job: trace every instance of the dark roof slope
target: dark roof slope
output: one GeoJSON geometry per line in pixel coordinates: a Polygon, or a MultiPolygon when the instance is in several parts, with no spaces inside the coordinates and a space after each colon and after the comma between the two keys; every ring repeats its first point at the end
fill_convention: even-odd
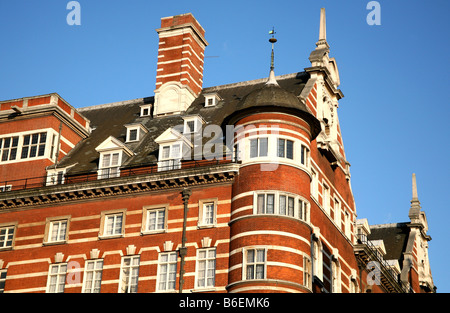
{"type": "MultiPolygon", "coordinates": [[[[95,148],[110,136],[114,137],[124,143],[135,154],[123,162],[122,167],[132,167],[156,162],[159,147],[154,140],[170,127],[178,127],[181,132],[183,123],[183,116],[198,114],[209,124],[222,125],[225,118],[237,110],[239,103],[249,94],[253,91],[262,88],[268,79],[257,80],[206,88],[201,93],[182,116],[178,115],[155,117],[140,117],[140,105],[155,102],[153,97],[139,99],[89,107],[79,109],[80,113],[90,120],[93,130],[89,137],[76,145],[59,163],[58,167],[74,166],[70,168],[68,174],[95,172],[98,168],[99,155],[95,148]],[[138,143],[126,143],[126,124],[140,123],[148,129],[148,133],[138,143]],[[221,99],[217,105],[212,107],[205,107],[204,93],[217,92],[221,99]]],[[[294,102],[293,97],[299,96],[310,76],[305,71],[276,77],[279,86],[292,95],[288,102],[292,106],[294,102]]],[[[299,100],[300,110],[308,110],[299,100]]]]}
{"type": "Polygon", "coordinates": [[[410,231],[410,228],[408,227],[408,223],[397,223],[393,224],[389,224],[375,225],[370,226],[371,233],[368,237],[369,240],[383,240],[386,250],[385,260],[399,260],[400,267],[402,266],[403,256],[403,252],[405,251],[410,231]]]}

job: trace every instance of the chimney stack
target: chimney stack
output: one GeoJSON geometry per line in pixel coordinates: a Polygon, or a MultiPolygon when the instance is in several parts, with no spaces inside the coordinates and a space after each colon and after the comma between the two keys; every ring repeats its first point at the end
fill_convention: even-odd
{"type": "Polygon", "coordinates": [[[161,21],[161,28],[157,29],[159,36],[159,42],[155,98],[155,115],[178,114],[186,110],[195,98],[202,92],[204,56],[204,50],[208,44],[204,37],[206,32],[191,13],[162,18],[161,21]]]}

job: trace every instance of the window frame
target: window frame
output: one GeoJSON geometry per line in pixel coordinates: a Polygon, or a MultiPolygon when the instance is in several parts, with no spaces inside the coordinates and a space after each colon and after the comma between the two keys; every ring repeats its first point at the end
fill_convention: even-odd
{"type": "Polygon", "coordinates": [[[331,195],[330,188],[323,180],[322,185],[322,206],[326,213],[330,216],[331,212],[331,203],[330,205],[331,195]]]}
{"type": "Polygon", "coordinates": [[[178,256],[176,251],[165,251],[159,253],[158,258],[157,278],[156,281],[156,291],[163,292],[171,292],[176,291],[176,285],[177,277],[176,279],[178,264],[178,256]],[[162,271],[162,265],[166,265],[167,270],[165,272],[166,278],[164,282],[166,284],[164,289],[160,288],[162,271]],[[175,273],[175,281],[170,280],[170,273],[175,273]],[[170,272],[170,265],[172,265],[175,264],[175,270],[170,272]],[[167,261],[162,261],[162,257],[167,254],[167,261]],[[175,261],[170,259],[170,256],[175,256],[175,261]],[[173,288],[168,288],[173,285],[173,288]],[[169,287],[169,283],[171,284],[169,287]]]}
{"type": "Polygon", "coordinates": [[[43,132],[31,133],[22,135],[22,143],[20,151],[20,158],[21,160],[38,158],[43,157],[45,157],[45,151],[46,153],[48,134],[46,130],[45,132],[43,132]],[[36,149],[35,155],[31,156],[32,147],[36,149]],[[39,136],[38,137],[36,143],[32,143],[35,135],[39,136]],[[42,135],[44,135],[45,133],[45,137],[43,141],[42,143],[42,135]],[[25,141],[28,136],[28,143],[26,144],[25,145],[25,141]],[[41,155],[41,148],[43,145],[43,150],[41,155]],[[27,154],[24,157],[24,151],[27,154]],[[27,148],[26,152],[25,151],[27,148]]]}
{"type": "Polygon", "coordinates": [[[1,235],[0,236],[5,236],[4,240],[0,243],[0,251],[11,250],[14,248],[18,222],[15,222],[11,223],[4,223],[0,224],[0,234],[2,230],[5,230],[5,234],[1,235]],[[12,237],[9,241],[8,238],[11,234],[9,232],[10,229],[12,229],[12,237]],[[7,245],[7,244],[10,240],[11,241],[11,245],[7,245]]]}
{"type": "Polygon", "coordinates": [[[341,230],[342,216],[341,218],[342,208],[342,203],[335,195],[333,204],[334,214],[334,221],[339,229],[341,230]]]}
{"type": "MultiPolygon", "coordinates": [[[[46,219],[45,229],[44,236],[44,245],[53,245],[67,243],[69,230],[71,216],[60,216],[58,217],[51,217],[46,219]],[[62,222],[66,222],[64,238],[62,239],[56,240],[52,240],[52,236],[53,228],[55,223],[60,223],[62,222]]],[[[58,229],[58,234],[60,230],[61,229],[58,229]]]]}
{"type": "Polygon", "coordinates": [[[19,149],[19,144],[20,136],[8,136],[4,137],[0,137],[0,163],[17,160],[19,149]],[[9,143],[8,147],[4,148],[5,140],[9,139],[9,143]],[[14,158],[11,158],[12,151],[14,151],[14,158]],[[6,151],[6,160],[3,160],[5,153],[6,151]],[[14,144],[15,141],[15,146],[14,144]]]}
{"type": "Polygon", "coordinates": [[[323,279],[323,253],[322,244],[320,240],[312,240],[311,248],[312,268],[312,275],[315,276],[322,281],[323,279]]]}
{"type": "Polygon", "coordinates": [[[119,210],[115,210],[105,211],[101,212],[101,217],[99,235],[99,239],[103,239],[118,238],[123,237],[125,233],[126,213],[126,209],[121,209],[119,210]],[[122,222],[121,233],[119,234],[107,234],[106,232],[107,222],[107,218],[112,215],[122,215],[122,222]]]}
{"type": "Polygon", "coordinates": [[[7,273],[7,269],[0,269],[0,294],[3,293],[4,293],[6,283],[7,273]]]}
{"type": "Polygon", "coordinates": [[[140,108],[140,117],[144,117],[152,115],[151,114],[151,105],[149,104],[147,105],[141,105],[140,108]],[[144,114],[144,112],[148,109],[147,114],[144,114]]]}
{"type": "Polygon", "coordinates": [[[121,258],[120,275],[119,280],[118,293],[138,293],[139,274],[140,268],[140,255],[128,255],[121,258]],[[127,276],[126,269],[128,269],[128,279],[126,283],[126,292],[123,288],[124,279],[126,274],[127,276]],[[137,268],[136,282],[134,286],[133,282],[133,270],[137,268]],[[130,259],[130,264],[126,265],[124,264],[126,259],[130,259]],[[137,258],[137,265],[133,263],[137,258]],[[132,288],[136,288],[134,292],[131,292],[132,288]]]}
{"type": "Polygon", "coordinates": [[[307,146],[303,144],[301,144],[300,147],[300,164],[304,166],[309,166],[309,154],[310,152],[307,146]]]}
{"type": "Polygon", "coordinates": [[[294,141],[290,139],[277,137],[276,144],[277,149],[276,156],[280,158],[286,158],[284,159],[294,160],[295,155],[294,157],[295,146],[294,141]],[[292,144],[291,145],[291,149],[289,151],[288,147],[288,143],[292,144]],[[288,154],[290,151],[291,155],[289,157],[288,154]],[[280,149],[282,146],[282,152],[280,149]],[[283,142],[281,146],[280,143],[283,142]]]}
{"type": "Polygon", "coordinates": [[[50,264],[48,272],[47,280],[46,293],[64,293],[66,280],[68,271],[68,263],[64,262],[60,262],[62,263],[56,263],[50,264]],[[54,291],[51,291],[51,277],[54,277],[52,276],[56,276],[56,280],[55,289],[54,291]],[[52,273],[52,269],[53,267],[57,267],[58,269],[56,273],[52,273]],[[62,291],[58,291],[58,286],[59,286],[61,285],[63,286],[62,291]],[[62,267],[65,266],[65,271],[61,272],[61,267],[62,267]],[[62,285],[61,281],[62,277],[64,282],[62,285]]]}
{"type": "Polygon", "coordinates": [[[100,293],[101,291],[101,286],[103,271],[104,260],[102,259],[91,259],[85,261],[84,275],[83,282],[82,293],[100,293]],[[91,286],[87,287],[88,277],[90,273],[92,273],[91,286]],[[94,263],[93,268],[89,270],[88,266],[90,263],[94,263]],[[95,286],[95,283],[100,280],[100,285],[97,289],[95,286]],[[97,269],[97,263],[101,263],[101,267],[97,269]],[[100,276],[98,279],[97,273],[100,272],[100,276]]]}
{"type": "Polygon", "coordinates": [[[216,275],[217,255],[216,247],[208,247],[206,248],[201,248],[197,249],[196,259],[195,284],[195,289],[208,289],[215,288],[216,275]],[[204,284],[199,286],[200,280],[200,263],[205,261],[205,265],[204,269],[204,284]],[[210,269],[208,266],[212,260],[214,265],[213,270],[212,281],[213,279],[212,285],[208,284],[208,280],[212,278],[207,276],[210,269]],[[201,252],[205,252],[205,257],[201,259],[200,254],[201,252]],[[210,251],[214,251],[214,257],[209,256],[210,251]]]}
{"type": "Polygon", "coordinates": [[[120,177],[120,168],[122,163],[123,155],[122,151],[120,150],[111,150],[109,151],[100,153],[98,173],[98,179],[106,179],[120,177]],[[113,155],[117,155],[116,154],[118,155],[117,160],[117,165],[112,165],[113,160],[113,155]],[[105,160],[104,160],[106,156],[109,156],[109,161],[107,166],[104,166],[105,160]],[[114,172],[111,170],[115,170],[114,172]]]}
{"type": "Polygon", "coordinates": [[[253,200],[253,215],[263,215],[278,216],[292,218],[302,221],[309,224],[309,218],[310,204],[306,199],[299,195],[292,193],[282,191],[274,190],[262,190],[258,191],[254,191],[253,200]],[[268,195],[273,196],[273,211],[267,212],[268,195]],[[286,212],[282,213],[281,208],[281,199],[283,196],[285,199],[285,211],[286,212]],[[292,199],[293,208],[293,215],[289,214],[289,200],[292,199]],[[259,203],[261,198],[264,198],[264,207],[261,212],[259,203]]]}
{"type": "MultiPolygon", "coordinates": [[[[142,225],[141,230],[141,234],[145,235],[149,234],[162,233],[166,232],[168,227],[168,212],[169,204],[163,204],[159,205],[155,205],[145,206],[144,205],[143,210],[142,225]],[[156,212],[164,211],[164,217],[163,228],[156,228],[152,230],[149,229],[149,213],[153,211],[158,211],[156,212]]],[[[158,224],[157,222],[156,225],[158,224]]]]}
{"type": "Polygon", "coordinates": [[[217,223],[217,216],[218,202],[218,198],[210,198],[208,199],[203,199],[199,200],[199,208],[198,225],[197,223],[198,228],[216,227],[217,223]],[[211,223],[207,223],[205,220],[206,214],[205,206],[209,204],[213,204],[212,221],[211,223]]]}
{"type": "Polygon", "coordinates": [[[303,258],[303,284],[306,288],[311,289],[312,289],[312,275],[313,277],[312,268],[312,263],[311,259],[307,256],[305,255],[303,258]]]}
{"type": "Polygon", "coordinates": [[[318,175],[316,170],[312,168],[311,169],[311,196],[316,200],[318,200],[318,175]]]}
{"type": "Polygon", "coordinates": [[[247,248],[243,248],[243,253],[242,280],[262,280],[267,279],[267,260],[268,248],[266,247],[245,247],[247,248]],[[263,265],[263,277],[261,278],[257,278],[257,266],[259,265],[263,265]],[[264,251],[264,260],[258,262],[257,259],[257,251],[264,251]],[[248,255],[249,251],[254,251],[254,262],[249,262],[248,259],[248,255]],[[250,266],[254,266],[254,269],[252,270],[253,274],[253,278],[248,278],[248,267],[250,266]]]}
{"type": "Polygon", "coordinates": [[[340,293],[342,289],[341,268],[338,260],[334,259],[332,260],[331,261],[331,265],[330,272],[331,270],[330,277],[331,275],[330,284],[331,292],[334,293],[340,293]]]}
{"type": "Polygon", "coordinates": [[[249,138],[249,159],[262,158],[268,157],[269,155],[269,138],[270,137],[266,136],[264,138],[263,136],[259,137],[249,138]],[[265,151],[264,151],[260,148],[264,146],[261,145],[261,140],[264,140],[266,143],[265,147],[265,151]],[[254,147],[256,147],[256,151],[252,151],[254,147]],[[256,142],[256,146],[251,143],[256,142]],[[261,152],[265,152],[265,154],[263,153],[261,152]]]}
{"type": "Polygon", "coordinates": [[[160,145],[160,149],[158,163],[158,171],[165,171],[169,170],[180,169],[181,167],[181,163],[183,152],[183,143],[179,141],[171,143],[163,144],[160,145]],[[175,146],[179,146],[179,151],[177,155],[176,154],[175,156],[173,151],[175,146]],[[169,149],[168,155],[166,158],[164,151],[165,147],[169,149]]]}

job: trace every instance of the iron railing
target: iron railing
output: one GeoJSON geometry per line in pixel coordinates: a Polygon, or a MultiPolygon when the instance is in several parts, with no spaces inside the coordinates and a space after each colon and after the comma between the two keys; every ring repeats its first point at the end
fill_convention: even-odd
{"type": "Polygon", "coordinates": [[[376,260],[380,266],[380,271],[384,274],[386,278],[394,287],[398,291],[406,293],[410,293],[413,292],[411,288],[405,285],[400,279],[399,274],[395,272],[391,265],[389,265],[385,259],[384,259],[379,251],[372,242],[373,241],[368,240],[367,235],[363,234],[358,234],[357,239],[358,237],[358,243],[364,244],[368,248],[369,256],[372,260],[376,260]]]}
{"type": "Polygon", "coordinates": [[[107,179],[113,179],[119,177],[128,177],[140,175],[153,174],[170,171],[191,169],[192,168],[200,168],[225,164],[236,163],[236,161],[229,158],[223,158],[225,159],[202,160],[192,160],[188,161],[178,160],[169,160],[169,162],[163,163],[160,162],[140,165],[135,167],[125,168],[113,172],[113,176],[110,171],[106,172],[101,171],[79,173],[72,175],[54,176],[54,180],[52,181],[52,176],[44,176],[27,178],[0,182],[0,193],[29,189],[46,187],[47,186],[62,185],[86,182],[107,179]]]}

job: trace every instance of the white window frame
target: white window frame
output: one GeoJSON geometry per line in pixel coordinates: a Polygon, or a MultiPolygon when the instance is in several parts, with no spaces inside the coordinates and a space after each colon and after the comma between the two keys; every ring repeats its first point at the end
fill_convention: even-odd
{"type": "Polygon", "coordinates": [[[24,134],[22,137],[22,143],[20,151],[20,158],[21,160],[32,159],[38,158],[47,156],[46,155],[47,144],[48,138],[48,133],[47,131],[44,131],[40,132],[36,132],[28,134],[24,134]],[[38,141],[37,143],[33,143],[33,136],[34,136],[37,135],[38,137],[38,141]],[[31,151],[33,147],[36,149],[36,154],[33,156],[31,156],[31,151]],[[29,143],[25,145],[25,137],[29,135],[29,143]],[[40,156],[39,152],[41,148],[42,145],[44,147],[43,152],[40,156]],[[43,143],[42,141],[42,135],[45,134],[45,139],[43,143]],[[24,155],[25,148],[27,148],[26,156],[24,158],[23,154],[24,155]]]}
{"type": "Polygon", "coordinates": [[[0,163],[6,162],[9,161],[13,161],[17,160],[19,149],[19,143],[20,137],[18,136],[6,136],[8,137],[4,137],[0,138],[0,163]],[[5,141],[8,140],[9,138],[9,143],[8,147],[5,147],[5,141]],[[14,156],[12,159],[12,153],[14,150],[14,156]],[[13,147],[14,141],[16,141],[16,143],[13,147]],[[6,156],[6,160],[2,160],[5,158],[6,156]]]}
{"type": "Polygon", "coordinates": [[[177,141],[177,142],[169,144],[161,144],[160,147],[159,155],[158,170],[161,171],[172,170],[181,168],[182,151],[183,147],[183,143],[177,141]],[[173,151],[175,146],[179,146],[179,151],[177,154],[173,151]],[[163,155],[165,154],[164,152],[167,147],[169,150],[168,156],[163,155]]]}
{"type": "Polygon", "coordinates": [[[332,260],[331,263],[331,292],[334,293],[340,293],[341,291],[341,270],[339,262],[336,260],[332,260]]]}
{"type": "Polygon", "coordinates": [[[141,105],[140,108],[140,117],[143,117],[150,116],[151,112],[151,106],[150,104],[148,105],[141,105]],[[146,110],[148,110],[147,113],[148,114],[144,114],[146,110]]]}
{"type": "Polygon", "coordinates": [[[303,285],[309,289],[313,288],[312,287],[312,264],[311,260],[308,256],[304,256],[303,259],[303,274],[304,272],[303,279],[303,285]]]}
{"type": "Polygon", "coordinates": [[[119,285],[118,293],[137,293],[138,289],[139,276],[140,256],[138,255],[134,255],[130,256],[123,256],[121,262],[119,285]],[[124,264],[128,260],[130,264],[124,264]],[[135,270],[137,270],[137,275],[135,271],[135,270]],[[134,281],[135,278],[135,283],[134,281]]]}
{"type": "MultiPolygon", "coordinates": [[[[11,150],[9,153],[7,161],[2,161],[3,152],[4,148],[0,148],[0,164],[9,164],[14,163],[27,162],[36,160],[47,159],[54,161],[54,156],[50,155],[52,144],[52,137],[59,134],[52,128],[44,128],[35,130],[27,131],[16,132],[7,134],[1,134],[0,139],[2,139],[1,142],[0,147],[4,146],[3,139],[8,138],[14,138],[18,137],[17,147],[15,145],[14,148],[17,148],[15,159],[10,159],[11,150]],[[39,149],[38,147],[36,151],[36,156],[30,158],[30,149],[28,149],[27,156],[26,158],[22,158],[22,151],[24,146],[24,142],[25,136],[30,136],[30,143],[34,134],[41,134],[46,132],[46,138],[45,142],[39,143],[38,142],[37,146],[41,145],[45,145],[44,154],[40,156],[38,155],[39,149]]],[[[65,141],[70,147],[72,145],[63,137],[61,137],[61,141],[65,141]]],[[[40,141],[40,135],[38,140],[40,141]]],[[[31,147],[29,143],[28,147],[31,147]]]]}
{"type": "Polygon", "coordinates": [[[126,218],[126,209],[122,209],[124,210],[119,210],[107,211],[101,212],[101,218],[100,227],[99,238],[101,239],[105,239],[121,237],[124,235],[125,224],[126,218]],[[110,217],[114,217],[113,224],[113,228],[111,229],[115,229],[115,224],[117,215],[122,217],[121,233],[115,233],[113,230],[112,234],[108,234],[107,232],[108,220],[110,217]]]}
{"type": "Polygon", "coordinates": [[[276,139],[276,154],[278,158],[282,158],[292,160],[294,160],[295,156],[295,144],[294,140],[280,137],[276,139]],[[288,142],[292,143],[292,147],[291,154],[292,152],[292,157],[288,157],[288,142]],[[284,142],[283,145],[282,155],[280,155],[280,142],[284,142]]]}
{"type": "Polygon", "coordinates": [[[66,242],[68,237],[69,227],[70,216],[65,216],[63,217],[57,217],[47,218],[46,223],[45,233],[44,240],[44,244],[48,245],[49,244],[59,244],[64,243],[66,242]],[[57,238],[55,239],[52,238],[53,232],[55,228],[56,226],[57,228],[57,238]],[[64,223],[65,225],[65,230],[63,234],[61,232],[62,228],[61,227],[64,223]]]}
{"type": "Polygon", "coordinates": [[[211,288],[215,287],[216,265],[216,248],[214,247],[212,248],[201,248],[197,249],[196,265],[195,286],[196,289],[204,289],[211,288]],[[210,274],[212,270],[212,275],[210,274]],[[211,252],[213,255],[211,256],[211,252]],[[201,255],[204,254],[204,256],[201,255]]]}
{"type": "Polygon", "coordinates": [[[0,294],[3,293],[4,293],[6,280],[7,274],[7,269],[0,269],[0,294]]]}
{"type": "Polygon", "coordinates": [[[345,235],[349,238],[351,238],[351,214],[348,210],[344,210],[344,231],[345,235]]]}
{"type": "Polygon", "coordinates": [[[334,197],[334,219],[338,229],[341,229],[341,221],[342,205],[340,200],[336,197],[334,197]]]}
{"type": "Polygon", "coordinates": [[[82,293],[100,293],[101,289],[101,285],[103,268],[103,259],[93,259],[91,260],[86,260],[85,264],[83,285],[82,289],[82,293]],[[98,282],[100,286],[96,287],[96,285],[98,282]],[[92,263],[92,268],[89,268],[92,263]]]}
{"type": "Polygon", "coordinates": [[[7,192],[12,190],[12,185],[3,185],[1,186],[0,187],[0,193],[3,192],[7,192]]]}
{"type": "Polygon", "coordinates": [[[322,206],[325,211],[329,216],[330,214],[330,206],[331,208],[330,199],[331,201],[330,192],[330,188],[324,181],[322,184],[322,206]]]}
{"type": "Polygon", "coordinates": [[[113,150],[115,151],[101,152],[100,155],[99,162],[98,179],[106,179],[111,178],[120,177],[120,167],[122,163],[122,160],[123,154],[121,150],[113,150]],[[117,164],[112,164],[114,155],[118,155],[117,160],[117,164]],[[107,165],[104,164],[105,160],[104,160],[106,156],[109,156],[109,161],[107,165]]]}
{"type": "Polygon", "coordinates": [[[192,134],[196,133],[200,131],[202,126],[204,123],[203,119],[198,115],[194,115],[192,116],[187,116],[183,117],[184,121],[183,126],[183,134],[192,134]],[[189,126],[190,124],[188,123],[193,123],[193,129],[189,126]]]}
{"type": "Polygon", "coordinates": [[[217,105],[220,100],[220,98],[218,94],[216,93],[210,93],[208,94],[204,94],[205,100],[205,107],[212,107],[217,105]]]}
{"type": "Polygon", "coordinates": [[[300,164],[302,164],[304,166],[309,166],[309,150],[307,146],[303,144],[301,144],[300,147],[300,164]]]}
{"type": "Polygon", "coordinates": [[[263,136],[259,137],[249,138],[249,159],[253,159],[257,158],[268,157],[269,155],[269,137],[267,136],[263,136]],[[261,140],[265,140],[266,142],[266,149],[265,151],[261,150],[262,145],[261,144],[261,140]],[[256,151],[253,151],[252,147],[254,147],[254,145],[252,145],[252,142],[256,142],[256,151]],[[265,152],[265,154],[263,153],[261,152],[265,152]],[[256,154],[253,153],[256,152],[256,154]]]}
{"type": "Polygon", "coordinates": [[[64,293],[66,279],[67,271],[67,263],[57,263],[55,264],[50,264],[48,274],[46,292],[49,293],[64,293]],[[51,281],[54,276],[57,282],[53,285],[51,281]],[[58,270],[54,273],[51,273],[53,268],[55,268],[58,270]],[[62,286],[62,291],[58,288],[62,286]],[[54,286],[54,290],[52,286],[54,286]]]}
{"type": "Polygon", "coordinates": [[[145,234],[149,234],[160,233],[167,231],[168,211],[169,204],[164,204],[162,205],[161,205],[144,206],[143,211],[143,216],[141,233],[145,235],[145,234]],[[152,213],[156,213],[156,222],[155,226],[159,226],[158,220],[161,216],[159,215],[163,214],[163,223],[162,227],[156,227],[153,229],[149,229],[150,227],[149,220],[151,212],[152,213]]]}
{"type": "Polygon", "coordinates": [[[266,279],[267,277],[267,256],[268,248],[266,247],[249,247],[243,249],[243,262],[242,279],[245,280],[255,280],[266,279]],[[264,251],[264,260],[262,261],[257,261],[257,252],[259,251],[264,251]],[[254,251],[254,261],[249,263],[248,259],[248,255],[250,251],[254,251]],[[258,266],[263,268],[263,276],[260,278],[257,277],[257,270],[258,266]],[[254,267],[253,271],[252,269],[253,277],[249,278],[248,275],[248,267],[250,266],[254,266],[254,267]]]}
{"type": "Polygon", "coordinates": [[[320,279],[321,280],[323,280],[323,257],[322,244],[320,240],[313,240],[312,243],[311,247],[312,261],[312,267],[313,275],[320,279]]]}
{"type": "Polygon", "coordinates": [[[304,222],[309,223],[309,202],[304,198],[298,195],[292,193],[280,191],[272,190],[263,190],[259,191],[254,191],[253,208],[253,215],[273,215],[294,218],[300,220],[304,222]],[[273,197],[273,211],[267,211],[269,195],[273,197]],[[289,214],[289,205],[290,199],[292,199],[293,205],[293,215],[289,214]],[[282,196],[286,204],[285,210],[284,214],[281,210],[282,207],[281,202],[282,196]],[[264,197],[264,207],[263,211],[260,211],[259,203],[264,197]]]}
{"type": "Polygon", "coordinates": [[[0,240],[1,238],[0,245],[0,251],[12,249],[14,247],[15,239],[17,224],[11,224],[7,223],[9,224],[1,224],[0,227],[0,240]],[[11,242],[10,246],[7,242],[11,242]]]}
{"type": "Polygon", "coordinates": [[[140,140],[140,136],[139,127],[129,127],[131,128],[127,128],[127,142],[135,142],[140,140]],[[133,140],[131,137],[131,132],[134,131],[136,132],[136,136],[133,140]]]}
{"type": "Polygon", "coordinates": [[[178,261],[177,252],[173,251],[169,251],[167,252],[163,252],[159,253],[158,264],[157,278],[156,285],[156,291],[175,291],[176,288],[177,263],[178,261]],[[161,288],[161,283],[165,283],[165,288],[161,288]],[[175,263],[175,270],[171,269],[171,265],[173,266],[175,263]],[[171,275],[175,275],[175,279],[171,279],[171,275]],[[168,260],[162,260],[166,255],[168,260]],[[164,279],[162,278],[164,274],[164,279]],[[175,260],[172,258],[175,257],[175,260]]]}
{"type": "Polygon", "coordinates": [[[209,227],[213,227],[217,225],[217,214],[218,198],[212,198],[210,199],[203,199],[199,201],[199,212],[198,227],[200,228],[209,227]],[[207,219],[208,209],[212,204],[212,218],[208,221],[207,219]]]}
{"type": "Polygon", "coordinates": [[[311,195],[314,199],[318,200],[318,176],[317,171],[312,168],[311,169],[311,195]]]}

